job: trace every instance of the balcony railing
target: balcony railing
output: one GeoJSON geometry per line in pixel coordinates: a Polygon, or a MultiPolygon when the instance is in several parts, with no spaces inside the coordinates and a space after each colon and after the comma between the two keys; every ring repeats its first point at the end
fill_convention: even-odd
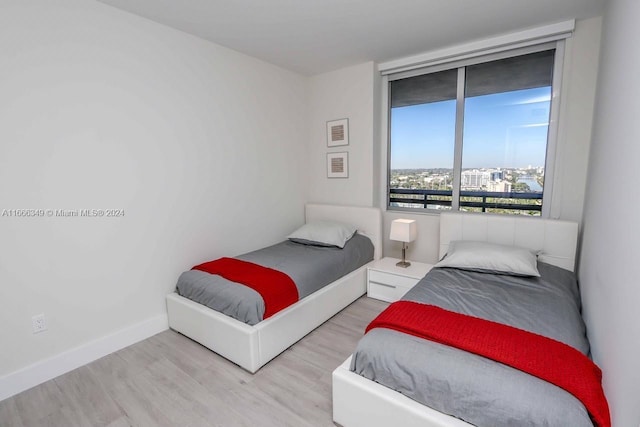
{"type": "MultiPolygon", "coordinates": [[[[518,211],[528,211],[541,212],[542,208],[542,192],[499,192],[477,191],[460,191],[460,207],[479,209],[484,213],[489,209],[494,209],[518,211]]],[[[390,205],[400,203],[405,204],[418,205],[424,208],[431,206],[441,206],[450,207],[452,203],[452,190],[402,189],[392,188],[390,190],[389,201],[390,205]]]]}

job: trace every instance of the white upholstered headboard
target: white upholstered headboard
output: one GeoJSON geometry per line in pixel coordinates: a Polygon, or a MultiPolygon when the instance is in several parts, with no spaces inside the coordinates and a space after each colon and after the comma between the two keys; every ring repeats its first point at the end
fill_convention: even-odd
{"type": "Polygon", "coordinates": [[[322,204],[305,204],[305,222],[315,221],[330,220],[342,222],[355,225],[358,229],[358,232],[369,237],[374,245],[374,259],[380,259],[382,254],[382,218],[380,209],[371,207],[346,206],[322,204]]]}
{"type": "Polygon", "coordinates": [[[450,212],[440,214],[440,236],[439,259],[446,254],[450,241],[457,240],[485,241],[495,243],[523,247],[539,252],[539,260],[574,272],[578,232],[578,226],[577,222],[550,219],[515,216],[450,212]]]}

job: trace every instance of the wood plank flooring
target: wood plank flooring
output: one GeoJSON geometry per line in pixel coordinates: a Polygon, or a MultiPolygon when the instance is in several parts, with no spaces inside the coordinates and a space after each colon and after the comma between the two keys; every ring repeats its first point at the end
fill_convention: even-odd
{"type": "Polygon", "coordinates": [[[314,426],[332,426],[331,372],[352,353],[367,324],[389,304],[362,297],[252,375],[202,346],[174,331],[166,331],[0,402],[0,427],[59,426],[63,427],[86,426],[124,427],[129,426],[314,426]]]}

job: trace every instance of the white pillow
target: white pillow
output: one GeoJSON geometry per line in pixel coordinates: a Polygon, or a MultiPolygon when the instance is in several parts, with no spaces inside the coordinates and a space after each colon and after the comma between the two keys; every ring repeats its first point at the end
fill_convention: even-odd
{"type": "Polygon", "coordinates": [[[320,246],[334,246],[343,248],[347,241],[356,233],[357,229],[354,225],[331,221],[316,221],[304,225],[289,235],[288,239],[297,243],[320,246]]]}
{"type": "Polygon", "coordinates": [[[540,277],[537,267],[537,258],[535,254],[528,249],[485,242],[469,241],[451,241],[447,253],[443,259],[434,266],[437,267],[450,267],[476,271],[504,274],[523,276],[533,276],[540,277]]]}

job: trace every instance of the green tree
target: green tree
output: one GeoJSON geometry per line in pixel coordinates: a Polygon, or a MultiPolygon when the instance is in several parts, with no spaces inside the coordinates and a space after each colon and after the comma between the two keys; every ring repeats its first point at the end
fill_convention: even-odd
{"type": "Polygon", "coordinates": [[[512,189],[516,192],[530,192],[531,190],[528,184],[521,182],[516,182],[515,184],[514,182],[512,189]]]}

